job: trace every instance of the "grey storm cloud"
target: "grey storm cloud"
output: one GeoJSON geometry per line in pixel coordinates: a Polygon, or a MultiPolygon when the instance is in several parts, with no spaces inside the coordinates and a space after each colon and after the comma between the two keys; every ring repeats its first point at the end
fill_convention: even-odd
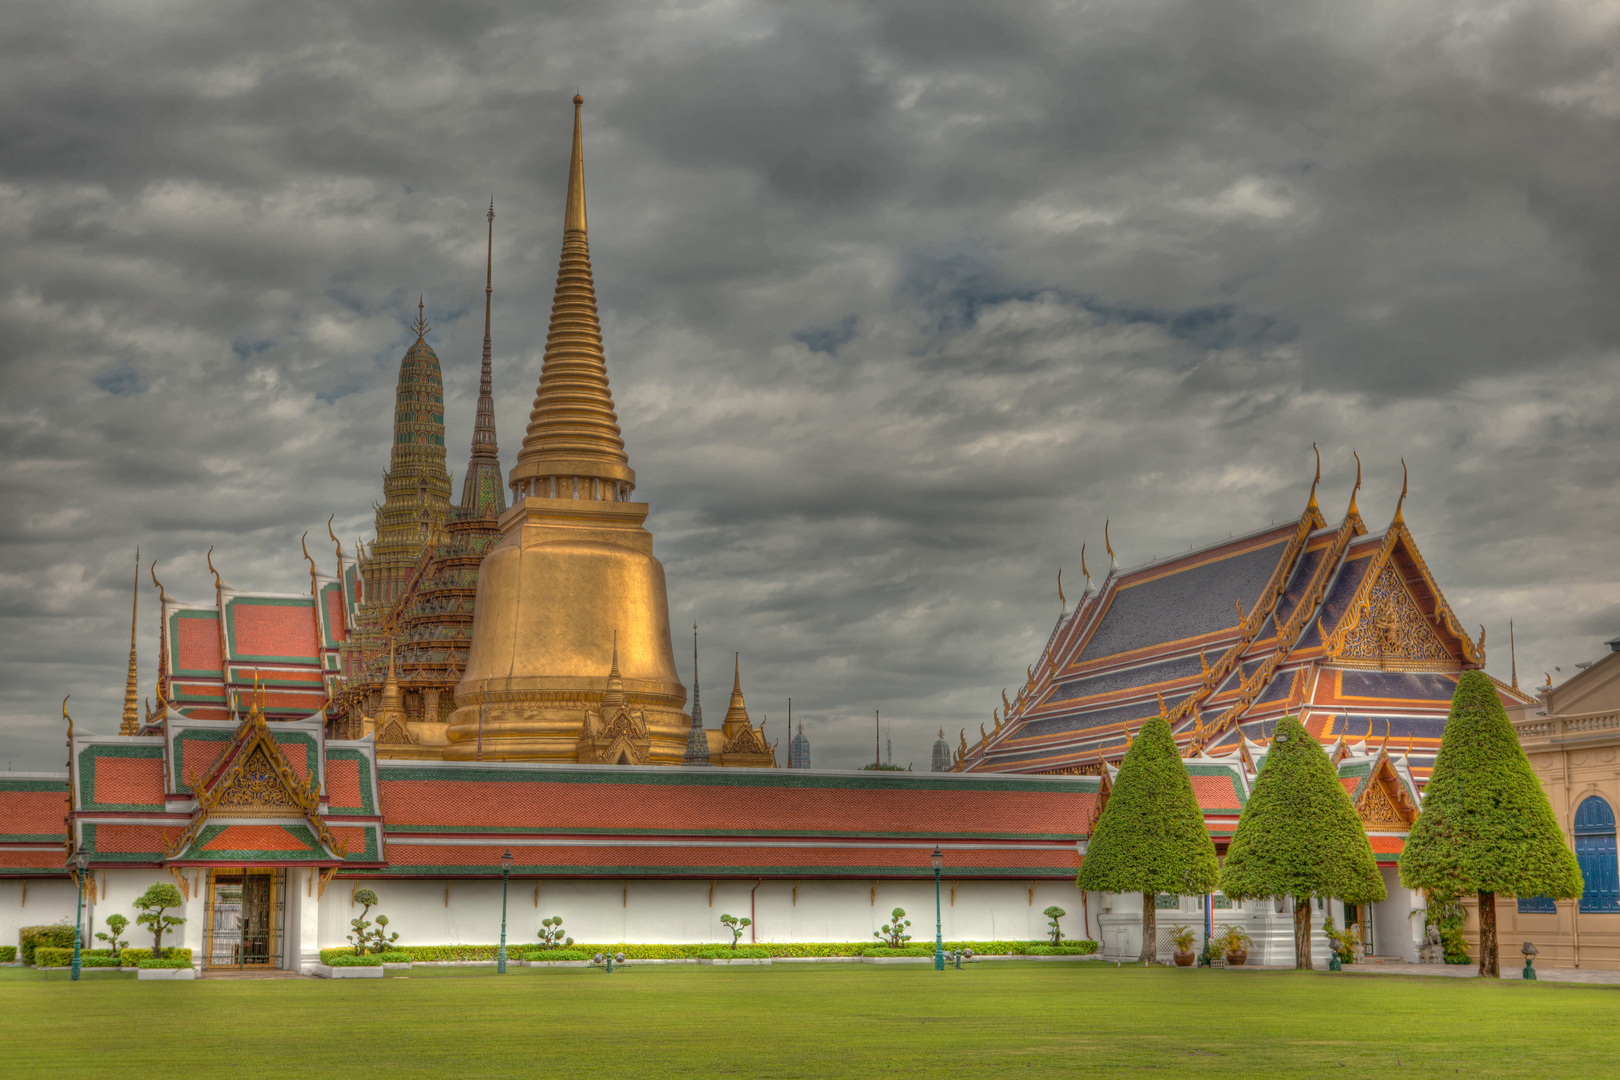
{"type": "MultiPolygon", "coordinates": [[[[721,698],[729,653],[739,650],[750,707],[782,739],[789,696],[823,766],[865,762],[879,708],[899,761],[925,767],[935,728],[975,730],[1035,656],[1058,614],[1057,570],[1076,580],[1082,542],[1097,550],[1106,518],[1123,564],[1145,563],[1300,513],[1320,444],[1325,511],[1336,518],[1363,457],[1362,512],[1379,526],[1411,468],[1406,516],[1455,609],[1490,628],[1491,670],[1507,675],[1506,622],[1515,619],[1521,673],[1571,667],[1620,631],[1615,464],[1620,416],[1620,13],[1601,3],[1431,3],[1360,9],[1325,2],[658,4],[68,3],[11,6],[0,35],[0,494],[0,759],[20,768],[60,767],[60,697],[90,731],[117,728],[136,544],[177,598],[207,599],[206,550],[237,587],[296,592],[305,578],[299,535],[366,535],[387,457],[393,381],[420,295],[444,366],[450,462],[459,479],[472,424],[480,340],[485,206],[496,203],[494,330],[498,427],[506,466],[514,463],[538,373],[558,255],[573,92],[583,92],[592,251],[613,386],[679,627],[700,621],[709,694],[721,698]]],[[[142,686],[155,676],[153,593],[141,596],[142,686]]]]}

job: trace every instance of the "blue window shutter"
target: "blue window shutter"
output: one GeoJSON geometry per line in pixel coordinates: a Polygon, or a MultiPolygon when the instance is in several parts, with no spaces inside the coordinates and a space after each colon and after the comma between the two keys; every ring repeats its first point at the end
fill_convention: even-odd
{"type": "Polygon", "coordinates": [[[1585,881],[1585,888],[1579,905],[1582,913],[1620,913],[1620,860],[1617,856],[1616,827],[1613,811],[1603,799],[1592,795],[1584,800],[1577,809],[1574,826],[1576,856],[1585,881]]]}

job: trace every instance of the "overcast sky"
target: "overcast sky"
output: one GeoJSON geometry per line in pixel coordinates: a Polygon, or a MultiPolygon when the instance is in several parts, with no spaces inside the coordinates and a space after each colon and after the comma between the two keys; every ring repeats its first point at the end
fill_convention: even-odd
{"type": "MultiPolygon", "coordinates": [[[[870,762],[874,708],[892,730],[894,761],[926,768],[935,728],[975,730],[1035,658],[1058,613],[1056,571],[1077,595],[1081,543],[1097,573],[1105,517],[1125,566],[1299,516],[1321,445],[1324,512],[1338,521],[1362,452],[1364,517],[1383,528],[1410,465],[1409,523],[1458,616],[1489,628],[1490,671],[1506,678],[1511,617],[1524,679],[1597,658],[1620,629],[1620,394],[1620,5],[1589,3],[905,3],[104,3],[59,0],[0,13],[0,585],[0,767],[61,769],[63,694],[83,729],[117,730],[136,543],[177,599],[212,600],[205,550],[237,588],[294,592],[308,587],[298,535],[368,535],[388,453],[394,380],[421,292],[444,371],[450,463],[459,492],[477,393],[487,202],[496,199],[494,354],[501,461],[513,466],[537,380],[558,256],[574,90],[583,92],[592,253],[613,392],[669,589],[677,658],[689,678],[690,623],[701,622],[710,716],[723,710],[731,651],[740,650],[749,709],[785,747],[788,697],[822,767],[870,762]]],[[[141,594],[142,694],[156,679],[156,608],[149,584],[141,594]]]]}

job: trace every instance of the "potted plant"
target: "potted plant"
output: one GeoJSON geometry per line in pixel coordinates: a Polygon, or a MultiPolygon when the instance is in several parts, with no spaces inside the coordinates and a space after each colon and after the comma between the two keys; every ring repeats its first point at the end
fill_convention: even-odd
{"type": "Polygon", "coordinates": [[[1196,932],[1187,926],[1178,924],[1171,927],[1169,936],[1175,950],[1174,955],[1175,964],[1179,967],[1191,967],[1197,958],[1193,948],[1196,942],[1196,932]]]}
{"type": "Polygon", "coordinates": [[[1249,948],[1253,940],[1247,931],[1236,925],[1229,925],[1224,931],[1220,939],[1228,966],[1242,966],[1246,961],[1249,948]]]}

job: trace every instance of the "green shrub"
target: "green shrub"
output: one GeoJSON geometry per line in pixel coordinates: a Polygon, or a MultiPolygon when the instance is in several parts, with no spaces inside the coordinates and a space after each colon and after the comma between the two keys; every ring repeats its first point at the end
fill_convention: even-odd
{"type": "Polygon", "coordinates": [[[128,942],[120,938],[120,934],[129,924],[127,919],[121,914],[114,913],[109,915],[106,921],[108,932],[94,934],[98,940],[107,941],[113,956],[117,956],[119,952],[128,942]]]}
{"type": "Polygon", "coordinates": [[[17,951],[17,947],[13,946],[0,946],[0,963],[12,963],[16,961],[17,951]]]}
{"type": "Polygon", "coordinates": [[[21,962],[28,965],[36,965],[35,950],[41,946],[48,946],[72,949],[75,927],[64,922],[47,926],[24,927],[19,930],[19,949],[21,962]]]}
{"type": "Polygon", "coordinates": [[[351,952],[343,952],[326,961],[327,965],[333,967],[381,967],[384,961],[377,954],[357,955],[351,952]]]}
{"type": "MultiPolygon", "coordinates": [[[[149,948],[125,948],[120,951],[120,958],[124,967],[137,967],[140,960],[153,959],[152,952],[149,948]]],[[[174,958],[183,959],[189,966],[193,961],[193,952],[190,948],[176,947],[168,947],[163,950],[163,958],[174,958]]]]}
{"type": "MultiPolygon", "coordinates": [[[[150,959],[150,949],[123,948],[116,959],[109,949],[81,949],[81,967],[136,967],[139,959],[150,959]]],[[[40,947],[35,951],[35,962],[38,967],[67,967],[71,965],[72,948],[40,947]]],[[[183,956],[189,964],[192,952],[187,949],[168,949],[165,953],[183,956]]]]}
{"type": "Polygon", "coordinates": [[[1090,955],[1096,952],[1099,943],[1090,940],[1078,941],[1071,941],[1065,944],[1055,946],[1047,944],[1033,944],[1026,947],[1023,951],[1022,955],[1090,955]]]}
{"type": "Polygon", "coordinates": [[[870,946],[863,949],[861,955],[868,957],[928,957],[934,955],[934,949],[930,946],[913,945],[896,948],[885,946],[870,946]]]}
{"type": "Polygon", "coordinates": [[[395,963],[411,963],[412,960],[409,954],[396,950],[389,950],[376,955],[378,960],[386,964],[395,963]]]}
{"type": "Polygon", "coordinates": [[[590,960],[592,955],[572,949],[550,949],[548,950],[538,950],[532,955],[526,958],[532,962],[536,961],[547,962],[578,961],[590,960]]]}
{"type": "Polygon", "coordinates": [[[769,948],[757,945],[728,947],[723,946],[706,948],[697,954],[697,958],[704,959],[768,959],[772,954],[769,948]]]}
{"type": "Polygon", "coordinates": [[[190,968],[193,964],[188,960],[167,956],[162,959],[144,959],[139,962],[139,969],[167,969],[176,970],[190,968]]]}
{"type": "MultiPolygon", "coordinates": [[[[498,945],[437,945],[435,946],[394,946],[391,951],[407,953],[414,962],[439,962],[497,960],[498,945]]],[[[509,950],[509,956],[513,953],[509,950]]]]}
{"type": "Polygon", "coordinates": [[[752,924],[752,919],[745,917],[738,917],[723,913],[719,920],[733,935],[732,947],[735,949],[743,931],[752,924]]]}

